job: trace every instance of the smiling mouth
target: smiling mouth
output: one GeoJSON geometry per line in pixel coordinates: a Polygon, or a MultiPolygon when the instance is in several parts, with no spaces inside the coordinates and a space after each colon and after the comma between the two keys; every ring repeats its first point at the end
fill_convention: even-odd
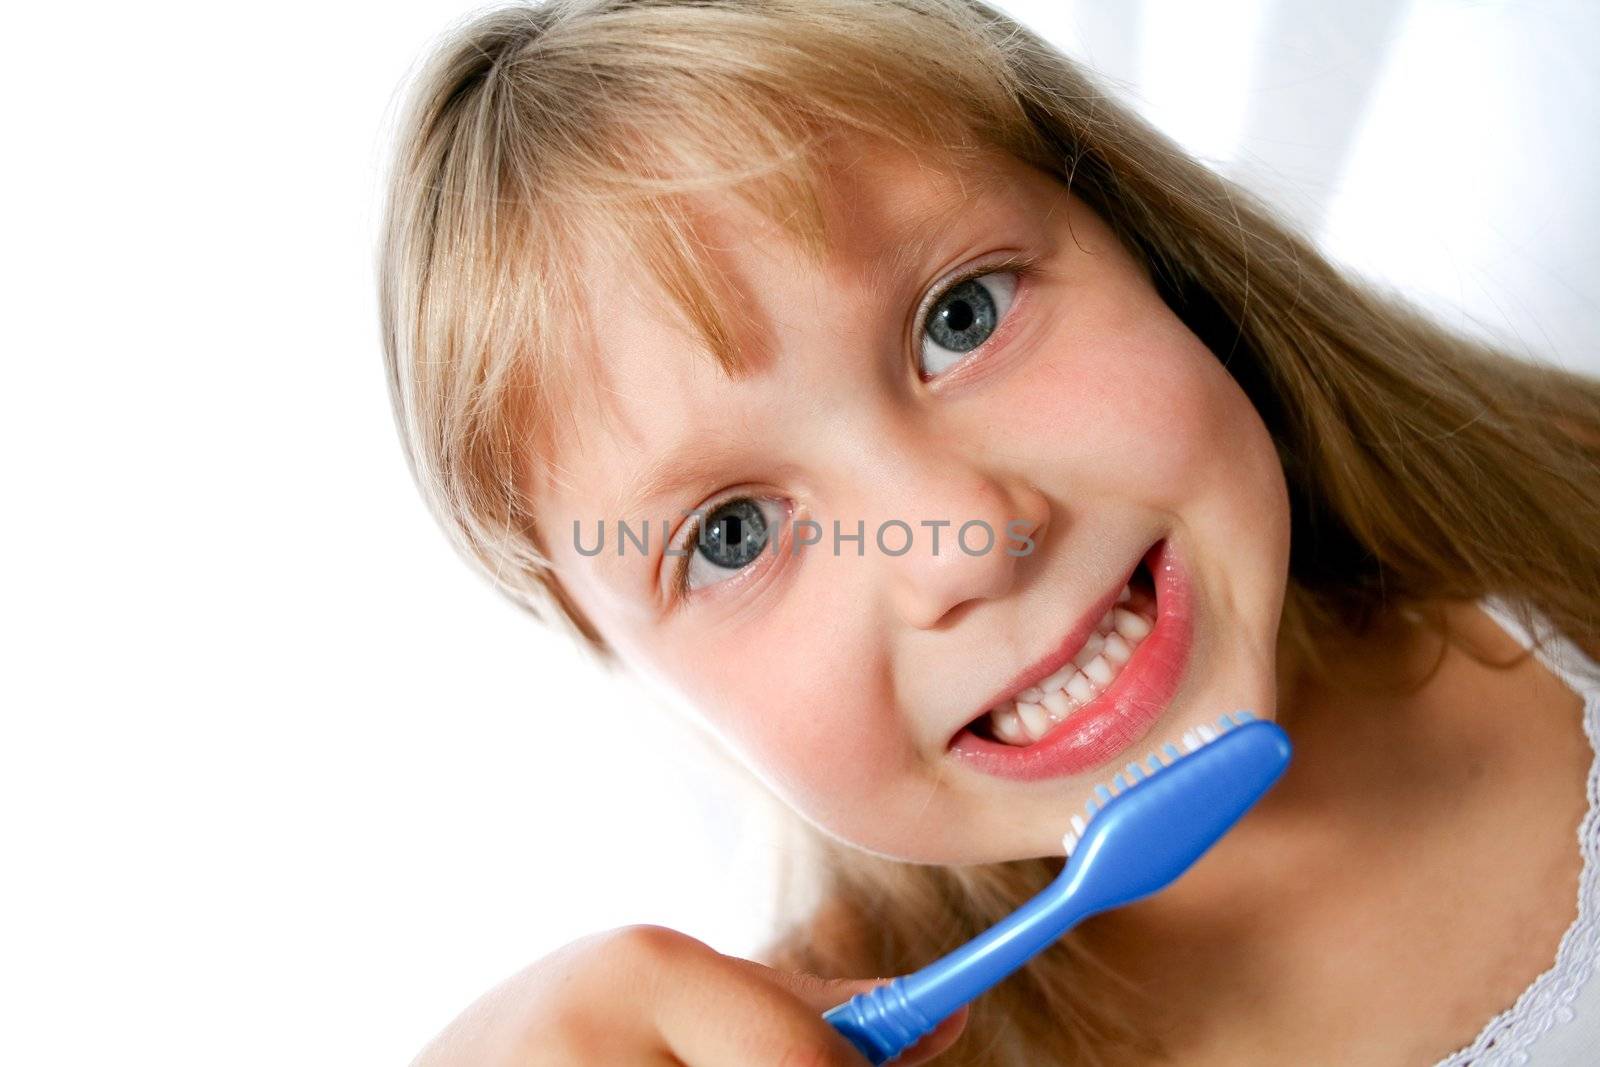
{"type": "Polygon", "coordinates": [[[950,755],[977,771],[1002,778],[1034,780],[1088,772],[1105,764],[1153,728],[1166,712],[1189,666],[1193,626],[1192,611],[1193,592],[1183,558],[1169,537],[1151,547],[1131,572],[1123,589],[1104,595],[1096,605],[1103,612],[1091,626],[1080,620],[1073,632],[1088,632],[1068,656],[1064,653],[1070,634],[1059,649],[1020,679],[1029,683],[1011,691],[960,729],[950,743],[950,755]]]}
{"type": "Polygon", "coordinates": [[[1028,747],[1044,739],[1057,727],[1108,691],[1153,629],[1157,618],[1155,583],[1143,559],[1119,593],[1115,605],[1104,613],[1078,652],[1047,678],[1020,691],[1014,699],[990,709],[964,728],[979,738],[1015,747],[1028,747]]]}

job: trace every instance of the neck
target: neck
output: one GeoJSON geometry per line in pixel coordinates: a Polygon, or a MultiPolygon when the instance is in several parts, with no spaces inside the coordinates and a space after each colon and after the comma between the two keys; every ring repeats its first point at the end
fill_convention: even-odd
{"type": "Polygon", "coordinates": [[[1290,767],[1268,795],[1190,871],[1167,889],[1144,901],[1095,917],[1082,927],[1087,946],[1115,969],[1134,976],[1151,996],[1255,974],[1270,989],[1267,961],[1281,958],[1283,931],[1323,908],[1331,888],[1349,883],[1352,862],[1370,833],[1408,833],[1395,814],[1401,792],[1432,787],[1431,776],[1450,776],[1454,762],[1425,710],[1426,679],[1440,651],[1439,638],[1392,612],[1365,634],[1336,633],[1319,636],[1316,652],[1329,667],[1326,673],[1298,652],[1294,641],[1280,636],[1278,719],[1295,745],[1290,767]]]}

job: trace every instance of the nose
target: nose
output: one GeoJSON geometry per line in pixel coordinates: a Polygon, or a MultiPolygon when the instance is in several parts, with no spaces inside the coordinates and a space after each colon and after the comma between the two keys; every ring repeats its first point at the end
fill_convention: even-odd
{"type": "Polygon", "coordinates": [[[868,531],[869,549],[880,557],[893,609],[909,625],[926,630],[949,624],[970,604],[1009,592],[1028,556],[1039,549],[1049,514],[1049,500],[1022,478],[945,455],[899,466],[894,490],[887,495],[897,506],[880,509],[880,524],[868,531]]]}

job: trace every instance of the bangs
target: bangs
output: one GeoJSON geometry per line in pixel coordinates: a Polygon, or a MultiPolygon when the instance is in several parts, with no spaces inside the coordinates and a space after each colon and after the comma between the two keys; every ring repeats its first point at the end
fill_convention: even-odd
{"type": "MultiPolygon", "coordinates": [[[[562,198],[573,241],[563,256],[569,264],[583,258],[576,246],[577,234],[599,262],[637,264],[652,284],[665,321],[682,321],[688,329],[692,349],[733,379],[750,372],[752,355],[739,339],[750,335],[749,298],[718,261],[718,243],[706,233],[707,202],[715,193],[735,198],[815,262],[825,259],[834,248],[824,203],[830,188],[825,147],[820,139],[809,140],[798,151],[790,144],[755,163],[747,151],[738,164],[706,158],[715,145],[678,135],[672,146],[684,156],[678,177],[645,170],[619,152],[606,174],[616,182],[608,194],[589,187],[570,199],[562,198]]],[[[757,115],[741,116],[742,124],[772,140],[786,135],[757,115]]],[[[635,136],[618,139],[636,144],[635,136]]]]}
{"type": "MultiPolygon", "coordinates": [[[[703,233],[697,198],[732,196],[817,262],[834,251],[826,204],[834,194],[835,142],[843,133],[881,142],[941,167],[966,171],[984,151],[999,148],[1027,157],[1033,145],[1016,131],[1031,129],[1013,103],[1007,123],[993,122],[994,109],[1006,110],[1002,76],[981,90],[970,81],[957,92],[924,65],[896,54],[890,70],[866,32],[853,39],[825,21],[807,45],[773,54],[759,15],[750,15],[748,47],[756,58],[742,61],[732,40],[724,63],[686,67],[672,44],[698,34],[689,24],[702,12],[680,8],[658,26],[647,9],[630,13],[631,33],[658,33],[646,54],[636,50],[617,68],[628,72],[623,82],[588,114],[572,117],[572,135],[542,168],[544,183],[526,201],[557,217],[574,253],[578,239],[619,263],[638,263],[665,299],[668,320],[686,320],[694,348],[732,378],[749,372],[751,359],[738,340],[746,334],[748,301],[711,253],[717,248],[703,233]],[[647,84],[649,98],[632,93],[647,84]]],[[[723,34],[738,37],[746,17],[726,8],[703,13],[723,34]]],[[[596,33],[604,19],[590,26],[586,47],[598,67],[613,59],[596,33]]]]}

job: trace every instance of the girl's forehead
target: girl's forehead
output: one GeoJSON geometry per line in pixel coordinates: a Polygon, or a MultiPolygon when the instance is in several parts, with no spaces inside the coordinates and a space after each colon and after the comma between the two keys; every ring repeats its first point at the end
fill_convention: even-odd
{"type": "Polygon", "coordinates": [[[962,156],[934,150],[913,152],[878,141],[843,139],[829,152],[816,192],[823,226],[821,247],[813,253],[753,198],[732,187],[698,192],[682,199],[683,238],[693,243],[701,267],[682,277],[657,278],[628,231],[604,223],[571,266],[584,280],[584,335],[568,348],[568,357],[580,363],[557,435],[555,470],[591,509],[613,507],[619,501],[599,490],[621,482],[646,481],[672,425],[706,419],[708,405],[726,419],[739,412],[732,384],[762,372],[797,316],[803,321],[814,295],[821,302],[841,284],[874,287],[930,269],[932,257],[954,227],[983,231],[985,220],[1053,209],[1046,199],[1066,192],[1046,175],[998,148],[962,156]],[[694,327],[688,304],[701,295],[713,303],[740,355],[740,367],[722,367],[694,327]]]}
{"type": "MultiPolygon", "coordinates": [[[[836,134],[806,155],[807,166],[773,167],[750,179],[671,196],[673,240],[691,248],[712,269],[735,268],[740,257],[779,245],[821,268],[840,262],[893,255],[933,222],[1011,190],[1025,173],[1036,179],[1043,173],[996,146],[910,148],[860,134],[836,134]],[[806,238],[814,232],[815,247],[808,248],[806,238]]],[[[613,277],[626,273],[641,291],[672,302],[682,295],[676,279],[652,277],[641,254],[641,238],[662,236],[659,225],[626,225],[639,217],[633,212],[600,212],[590,215],[585,255],[613,277]]],[[[654,224],[660,221],[652,211],[646,213],[654,224]]]]}
{"type": "MultiPolygon", "coordinates": [[[[845,275],[871,283],[894,275],[937,244],[942,233],[962,218],[1050,179],[1042,172],[994,146],[955,152],[934,148],[913,150],[853,134],[833,139],[813,172],[814,183],[798,175],[803,196],[814,196],[816,214],[815,247],[802,237],[813,228],[793,220],[806,206],[771,193],[771,188],[732,185],[674,197],[673,241],[691,257],[676,272],[651,258],[640,240],[663,236],[658,228],[620,226],[597,215],[581,254],[590,332],[585,344],[586,366],[600,371],[607,367],[606,335],[626,316],[693,332],[687,305],[691,299],[709,299],[734,327],[739,317],[771,304],[770,292],[800,273],[808,276],[845,275]],[[781,261],[784,271],[761,270],[781,261]]],[[[706,337],[691,338],[691,348],[707,349],[706,337]]],[[[754,358],[762,349],[757,345],[740,352],[754,358]]]]}

